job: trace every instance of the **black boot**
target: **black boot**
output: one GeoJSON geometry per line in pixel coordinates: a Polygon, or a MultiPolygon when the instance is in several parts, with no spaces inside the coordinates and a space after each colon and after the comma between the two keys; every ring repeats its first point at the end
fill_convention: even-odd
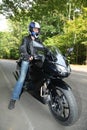
{"type": "Polygon", "coordinates": [[[11,99],[9,103],[8,108],[9,109],[11,110],[15,108],[15,104],[16,100],[11,99]]]}

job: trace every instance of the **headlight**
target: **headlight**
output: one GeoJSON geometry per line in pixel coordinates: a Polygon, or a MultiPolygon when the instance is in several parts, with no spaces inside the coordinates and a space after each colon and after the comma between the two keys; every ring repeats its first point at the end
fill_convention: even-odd
{"type": "Polygon", "coordinates": [[[68,70],[64,67],[60,65],[56,65],[57,68],[60,73],[66,73],[67,71],[68,70]]]}
{"type": "Polygon", "coordinates": [[[56,66],[58,70],[58,72],[59,72],[61,76],[68,76],[69,75],[71,70],[69,65],[67,68],[63,66],[57,64],[56,66]]]}

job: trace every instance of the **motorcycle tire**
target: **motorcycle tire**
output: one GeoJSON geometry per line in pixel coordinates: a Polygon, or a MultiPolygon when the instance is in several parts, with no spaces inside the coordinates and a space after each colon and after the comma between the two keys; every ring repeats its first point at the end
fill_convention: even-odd
{"type": "Polygon", "coordinates": [[[57,122],[61,122],[59,123],[65,126],[69,126],[72,125],[77,121],[78,117],[78,109],[76,101],[71,89],[67,90],[57,87],[55,89],[55,93],[53,92],[50,93],[50,101],[48,103],[49,108],[54,117],[59,121],[57,122]]]}

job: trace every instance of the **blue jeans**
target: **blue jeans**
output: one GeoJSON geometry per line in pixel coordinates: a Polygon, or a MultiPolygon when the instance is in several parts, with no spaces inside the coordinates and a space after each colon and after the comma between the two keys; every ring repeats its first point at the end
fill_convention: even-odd
{"type": "Polygon", "coordinates": [[[29,62],[27,61],[22,61],[20,74],[19,78],[14,88],[11,99],[13,99],[15,100],[19,99],[21,93],[24,83],[27,73],[29,65],[29,62]]]}

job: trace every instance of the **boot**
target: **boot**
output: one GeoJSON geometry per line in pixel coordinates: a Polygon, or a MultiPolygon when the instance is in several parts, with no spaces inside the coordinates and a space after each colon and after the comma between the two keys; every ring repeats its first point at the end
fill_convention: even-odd
{"type": "Polygon", "coordinates": [[[16,100],[11,99],[8,106],[8,109],[11,110],[15,108],[15,104],[16,100]]]}

